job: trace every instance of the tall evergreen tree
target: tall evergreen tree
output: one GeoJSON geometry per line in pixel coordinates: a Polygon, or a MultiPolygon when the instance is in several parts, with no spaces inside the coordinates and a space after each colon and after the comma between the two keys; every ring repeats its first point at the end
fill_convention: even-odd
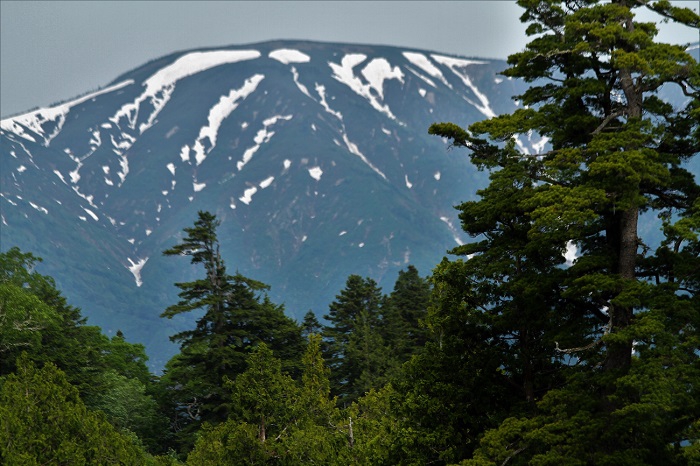
{"type": "MultiPolygon", "coordinates": [[[[700,189],[682,165],[700,151],[700,67],[682,46],[655,43],[656,25],[634,21],[635,9],[648,7],[671,19],[698,27],[700,18],[690,10],[673,7],[669,2],[520,0],[529,34],[535,36],[523,52],[511,55],[505,76],[523,79],[533,84],[520,98],[524,107],[512,113],[474,124],[468,132],[450,123],[432,125],[430,132],[451,139],[454,145],[470,148],[473,163],[492,172],[492,181],[479,202],[461,205],[463,222],[468,232],[484,235],[484,241],[458,249],[457,253],[472,254],[478,285],[468,284],[486,314],[493,313],[498,303],[487,300],[481,277],[494,277],[499,297],[513,315],[501,314],[509,327],[515,325],[521,309],[537,305],[533,298],[541,295],[541,309],[556,320],[540,320],[538,314],[527,333],[537,338],[543,355],[549,350],[553,361],[576,363],[582,374],[568,372],[563,388],[546,391],[535,412],[505,421],[500,428],[486,435],[474,463],[553,464],[574,457],[582,464],[683,464],[682,444],[697,438],[691,429],[699,406],[685,395],[698,392],[698,354],[689,350],[697,340],[697,301],[692,269],[697,263],[697,208],[700,189]],[[639,237],[639,214],[656,213],[666,224],[667,239],[651,260],[642,259],[648,240],[639,237]],[[521,240],[502,247],[502,261],[482,261],[513,226],[504,212],[510,212],[497,188],[510,185],[519,214],[514,225],[522,230],[521,240]],[[550,150],[532,155],[516,151],[517,138],[533,132],[549,139],[550,150]],[[662,86],[676,86],[690,98],[682,108],[674,108],[656,95],[662,86]],[[571,265],[557,264],[556,256],[568,247],[575,246],[579,255],[571,265]],[[523,257],[540,277],[518,284],[523,257]],[[672,423],[671,418],[683,406],[692,413],[672,423]],[[679,393],[678,402],[662,401],[662,393],[679,393]]],[[[496,322],[486,322],[487,336],[496,322]]],[[[523,341],[521,331],[514,347],[523,341]]]]}
{"type": "Polygon", "coordinates": [[[370,278],[363,278],[357,275],[350,275],[346,282],[346,286],[329,306],[329,313],[323,317],[328,320],[329,325],[324,327],[323,333],[327,346],[327,358],[331,373],[331,387],[333,394],[338,396],[341,402],[348,403],[355,400],[371,388],[382,386],[387,369],[392,365],[392,357],[386,349],[380,332],[381,322],[381,308],[384,298],[376,282],[370,278]]]}
{"type": "Polygon", "coordinates": [[[404,270],[400,270],[392,292],[388,296],[382,308],[382,331],[385,342],[394,356],[402,363],[409,359],[412,354],[424,346],[427,339],[427,330],[423,323],[430,303],[431,289],[428,280],[420,276],[416,266],[410,265],[404,270]]]}
{"type": "Polygon", "coordinates": [[[298,372],[303,346],[300,330],[296,323],[284,315],[283,308],[272,303],[266,295],[267,285],[239,274],[229,275],[220,253],[216,230],[220,223],[212,213],[200,212],[193,228],[184,228],[186,235],[180,243],[164,251],[165,256],[190,256],[192,264],[203,265],[205,276],[191,282],[175,283],[180,290],[180,302],[165,309],[161,317],[170,317],[195,310],[203,311],[194,328],[174,335],[171,339],[180,343],[181,352],[166,365],[166,372],[161,381],[171,395],[160,398],[175,400],[173,425],[180,432],[181,447],[186,450],[193,444],[195,431],[204,420],[216,424],[228,419],[229,406],[223,382],[225,376],[232,380],[245,370],[246,349],[264,341],[283,361],[287,369],[298,372]]]}

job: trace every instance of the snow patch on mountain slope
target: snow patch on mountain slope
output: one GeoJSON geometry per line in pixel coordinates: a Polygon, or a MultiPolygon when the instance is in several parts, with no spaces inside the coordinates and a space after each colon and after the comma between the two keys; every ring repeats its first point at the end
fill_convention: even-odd
{"type": "Polygon", "coordinates": [[[97,215],[95,213],[88,209],[83,207],[82,209],[92,217],[94,221],[99,221],[99,219],[97,215]]]}
{"type": "Polygon", "coordinates": [[[5,195],[5,193],[0,192],[0,197],[1,197],[7,201],[9,203],[14,206],[17,206],[17,203],[16,203],[10,199],[5,195]]]}
{"type": "Polygon", "coordinates": [[[386,175],[369,161],[360,151],[357,145],[349,140],[343,120],[343,116],[340,112],[332,110],[326,101],[325,90],[325,86],[317,84],[316,89],[321,99],[320,103],[325,109],[329,113],[337,117],[341,123],[343,142],[344,140],[346,146],[351,153],[357,156],[374,171],[379,174],[382,178],[387,179],[386,175]]]}
{"type": "Polygon", "coordinates": [[[141,135],[153,125],[157,116],[169,100],[175,87],[176,82],[182,79],[218,66],[259,58],[260,52],[253,50],[220,50],[216,51],[194,52],[182,56],[169,65],[159,70],[141,84],[146,88],[135,100],[122,106],[109,120],[121,128],[122,120],[126,118],[126,125],[132,130],[137,130],[136,125],[139,120],[139,112],[142,104],[148,100],[153,109],[149,115],[144,115],[145,122],[139,126],[138,131],[141,135]]]}
{"type": "Polygon", "coordinates": [[[52,171],[54,172],[53,173],[57,175],[62,182],[67,185],[68,183],[66,182],[64,177],[61,172],[56,169],[52,171]]]}
{"type": "Polygon", "coordinates": [[[238,89],[233,89],[226,95],[221,96],[218,102],[209,110],[208,119],[208,124],[200,129],[199,135],[191,147],[187,145],[182,148],[181,153],[181,158],[189,160],[189,151],[194,150],[196,165],[200,165],[205,160],[207,155],[213,150],[216,145],[218,132],[223,120],[227,118],[238,106],[241,101],[246,99],[250,94],[256,90],[260,82],[264,79],[264,75],[260,74],[256,74],[247,79],[242,87],[238,89]],[[205,137],[209,139],[208,147],[205,149],[204,141],[205,137]]]}
{"type": "Polygon", "coordinates": [[[392,79],[396,79],[402,83],[404,82],[404,75],[398,66],[392,68],[389,62],[383,58],[377,58],[372,61],[362,69],[361,73],[369,83],[370,87],[376,91],[379,95],[380,99],[384,99],[383,85],[385,80],[392,79]]]}
{"type": "Polygon", "coordinates": [[[93,150],[101,145],[101,135],[99,130],[95,130],[91,132],[92,136],[89,142],[90,145],[93,146],[93,150]]]}
{"type": "Polygon", "coordinates": [[[48,214],[48,210],[47,209],[36,204],[32,202],[29,202],[30,206],[39,211],[45,214],[48,214]]]}
{"type": "Polygon", "coordinates": [[[535,142],[534,143],[533,138],[536,134],[531,129],[528,133],[528,142],[530,142],[531,146],[535,151],[536,154],[542,154],[546,146],[551,139],[546,136],[540,137],[539,141],[535,142]]]}
{"type": "Polygon", "coordinates": [[[541,138],[539,142],[535,143],[531,146],[536,150],[536,153],[540,154],[543,152],[544,148],[549,141],[549,138],[545,136],[541,138]]]}
{"type": "Polygon", "coordinates": [[[261,189],[264,189],[270,186],[274,180],[276,178],[273,176],[269,176],[269,177],[262,181],[261,181],[259,185],[261,189]]]}
{"type": "Polygon", "coordinates": [[[27,134],[22,125],[43,138],[43,142],[44,146],[48,146],[50,142],[61,130],[65,122],[65,118],[71,108],[84,102],[100,95],[115,91],[134,83],[134,80],[127,80],[89,94],[69,102],[53,107],[43,108],[18,116],[5,119],[0,122],[1,129],[15,134],[36,143],[34,138],[27,134]],[[55,122],[55,127],[52,133],[48,135],[44,133],[43,126],[48,122],[55,122]]]}
{"type": "Polygon", "coordinates": [[[186,145],[182,147],[180,155],[183,162],[189,162],[189,147],[190,146],[186,145]]]}
{"type": "Polygon", "coordinates": [[[308,171],[309,175],[313,178],[319,182],[324,171],[318,166],[308,169],[308,171]]]}
{"type": "MultiPolygon", "coordinates": [[[[141,271],[144,265],[145,265],[149,258],[147,257],[134,262],[131,258],[126,258],[131,265],[126,267],[134,276],[137,287],[140,287],[143,283],[141,277],[141,271]]],[[[133,240],[131,241],[133,245],[133,240]]]]}
{"type": "Polygon", "coordinates": [[[423,74],[419,73],[411,67],[409,66],[405,66],[406,69],[429,85],[437,89],[437,85],[431,80],[425,76],[423,74]]]}
{"type": "Polygon", "coordinates": [[[319,103],[323,106],[327,113],[331,114],[337,118],[342,121],[343,117],[341,112],[331,109],[328,103],[327,103],[325,91],[325,86],[317,83],[315,89],[319,95],[320,99],[319,103]]]}
{"type": "Polygon", "coordinates": [[[313,99],[313,98],[309,92],[307,87],[300,82],[299,79],[299,74],[296,68],[292,66],[291,70],[293,77],[294,82],[301,92],[307,96],[313,99]]]}
{"type": "Polygon", "coordinates": [[[86,195],[80,192],[79,187],[77,186],[72,186],[73,191],[80,197],[86,201],[87,201],[90,206],[95,209],[99,209],[98,208],[94,203],[94,196],[92,195],[86,195]]]}
{"type": "MultiPolygon", "coordinates": [[[[431,76],[439,80],[449,88],[451,89],[452,87],[438,68],[432,63],[428,57],[420,53],[414,52],[402,52],[403,56],[410,62],[431,76]]],[[[433,82],[419,74],[414,72],[416,75],[430,84],[434,87],[437,87],[433,82]]]]}
{"type": "Polygon", "coordinates": [[[0,129],[6,131],[11,132],[16,135],[32,142],[36,143],[36,139],[32,135],[25,131],[25,127],[18,123],[13,120],[7,119],[0,122],[1,125],[0,129]]]}
{"type": "MultiPolygon", "coordinates": [[[[396,67],[392,69],[388,62],[382,58],[373,59],[360,73],[367,79],[369,75],[373,81],[369,84],[363,84],[362,80],[354,74],[353,69],[368,57],[363,54],[346,54],[341,61],[341,65],[331,62],[327,62],[333,71],[333,78],[347,86],[354,92],[367,100],[373,108],[389,117],[392,121],[397,119],[391,111],[388,105],[382,105],[370,91],[371,87],[377,90],[376,85],[381,89],[383,85],[383,81],[387,79],[398,79],[403,83],[403,73],[396,67]]],[[[383,89],[379,94],[383,101],[383,89]]]]}
{"type": "Polygon", "coordinates": [[[458,230],[457,230],[449,219],[449,218],[445,216],[441,216],[440,219],[442,221],[446,224],[453,235],[453,237],[456,243],[460,246],[464,244],[462,240],[459,238],[458,234],[458,230]]]}
{"type": "Polygon", "coordinates": [[[491,107],[488,99],[472,82],[465,70],[469,65],[482,65],[487,63],[482,61],[462,59],[440,55],[432,54],[432,58],[436,61],[448,67],[455,75],[459,77],[466,86],[472,91],[479,101],[479,104],[464,96],[463,97],[466,101],[473,105],[483,114],[488,118],[494,118],[496,114],[491,107]]]}
{"type": "Polygon", "coordinates": [[[254,186],[245,190],[243,196],[239,197],[239,200],[247,205],[249,205],[252,200],[252,196],[257,192],[258,188],[254,186]]]}
{"type": "Polygon", "coordinates": [[[120,164],[121,171],[117,173],[121,181],[120,180],[119,186],[121,186],[124,182],[129,172],[129,168],[127,156],[125,155],[120,155],[119,162],[119,166],[120,164]]]}
{"type": "Polygon", "coordinates": [[[566,261],[566,264],[570,266],[572,265],[578,256],[578,248],[576,244],[569,240],[566,245],[566,249],[563,255],[566,261]]]}
{"type": "Polygon", "coordinates": [[[288,49],[278,49],[273,51],[268,54],[269,57],[278,61],[284,64],[297,63],[306,63],[311,60],[310,56],[304,53],[294,49],[288,49]]]}
{"type": "Polygon", "coordinates": [[[253,156],[263,144],[268,142],[276,132],[268,130],[268,128],[275,125],[279,120],[283,120],[287,121],[292,119],[294,115],[277,115],[263,121],[263,128],[258,131],[254,139],[255,145],[249,148],[245,151],[241,160],[237,162],[237,168],[239,173],[245,165],[251,160],[253,156]]]}
{"type": "Polygon", "coordinates": [[[357,156],[374,171],[378,174],[384,179],[387,180],[387,176],[380,170],[369,161],[365,155],[361,152],[356,144],[350,141],[346,133],[344,131],[343,135],[343,139],[349,151],[357,156]]]}
{"type": "MultiPolygon", "coordinates": [[[[243,195],[238,198],[242,203],[249,205],[252,200],[253,195],[257,193],[259,189],[266,189],[274,182],[275,178],[274,176],[269,176],[263,180],[256,186],[251,186],[244,190],[243,195]]],[[[230,207],[231,209],[235,209],[236,207],[235,203],[233,202],[233,198],[231,198],[230,207]]]]}

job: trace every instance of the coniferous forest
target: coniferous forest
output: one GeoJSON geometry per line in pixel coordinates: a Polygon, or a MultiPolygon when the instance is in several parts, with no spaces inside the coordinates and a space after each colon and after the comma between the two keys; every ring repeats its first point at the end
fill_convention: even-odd
{"type": "Polygon", "coordinates": [[[518,110],[464,127],[445,121],[425,129],[449,142],[491,178],[476,200],[457,205],[463,229],[473,240],[455,249],[425,277],[412,265],[400,272],[391,291],[385,293],[372,278],[352,274],[319,319],[310,310],[301,323],[286,317],[283,305],[270,301],[267,285],[227,267],[219,250],[237,247],[217,236],[217,216],[202,210],[176,243],[162,252],[172,260],[196,265],[201,274],[193,282],[175,283],[180,299],[161,311],[163,320],[186,313],[193,327],[171,337],[180,349],[159,376],[149,372],[144,348],[119,332],[110,338],[89,324],[49,278],[35,271],[40,258],[14,247],[0,254],[0,463],[8,465],[67,464],[238,465],[242,464],[407,465],[700,465],[700,186],[686,167],[700,152],[700,66],[683,47],[656,42],[657,25],[634,20],[639,8],[650,8],[669,20],[700,28],[700,16],[666,1],[519,0],[531,40],[522,51],[509,57],[504,76],[529,82],[518,110]],[[519,152],[514,136],[530,133],[548,137],[550,147],[537,157],[519,152]],[[664,239],[653,245],[638,228],[639,215],[655,217],[664,239]],[[676,109],[656,96],[660,89],[674,87],[687,97],[685,106],[676,109]],[[574,261],[563,253],[576,250],[574,261]]]}

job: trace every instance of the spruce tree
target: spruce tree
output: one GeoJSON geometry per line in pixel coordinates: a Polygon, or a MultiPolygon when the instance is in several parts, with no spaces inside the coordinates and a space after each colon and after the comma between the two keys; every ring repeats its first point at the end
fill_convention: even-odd
{"type": "Polygon", "coordinates": [[[301,326],[302,328],[302,336],[305,338],[309,338],[310,335],[314,334],[321,335],[323,328],[313,311],[309,310],[304,316],[301,326]]]}
{"type": "Polygon", "coordinates": [[[332,393],[338,396],[341,402],[348,403],[353,401],[373,387],[380,387],[385,381],[384,377],[392,363],[393,357],[387,351],[380,332],[381,322],[381,310],[384,298],[376,282],[370,278],[363,278],[357,275],[350,275],[347,280],[345,288],[336,296],[336,300],[329,305],[329,313],[323,317],[330,323],[324,329],[323,333],[326,344],[327,359],[331,372],[331,385],[332,393]]]}
{"type": "Polygon", "coordinates": [[[416,266],[410,265],[404,270],[400,270],[392,292],[388,296],[382,308],[382,333],[386,344],[390,349],[393,355],[402,363],[408,360],[410,356],[424,346],[427,339],[427,330],[423,323],[430,303],[431,289],[429,281],[420,276],[416,266]]]}

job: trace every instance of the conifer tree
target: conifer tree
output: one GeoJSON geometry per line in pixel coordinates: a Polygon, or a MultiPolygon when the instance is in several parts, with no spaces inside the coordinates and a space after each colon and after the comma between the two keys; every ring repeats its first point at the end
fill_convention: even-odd
{"type": "Polygon", "coordinates": [[[135,465],[152,464],[145,453],[127,437],[116,431],[106,420],[102,413],[89,411],[82,402],[75,387],[69,384],[64,373],[51,363],[40,369],[31,362],[25,352],[17,361],[17,372],[8,376],[0,387],[0,463],[8,465],[37,464],[74,464],[135,465]]]}
{"type": "Polygon", "coordinates": [[[37,273],[35,267],[42,260],[30,253],[23,253],[17,248],[12,248],[0,256],[0,375],[14,371],[14,361],[21,351],[26,351],[35,362],[52,362],[63,372],[71,384],[78,388],[81,397],[91,410],[96,407],[90,403],[104,395],[103,375],[108,371],[113,370],[126,379],[136,378],[144,386],[150,384],[150,375],[146,364],[147,358],[143,345],[130,343],[121,337],[115,337],[111,340],[104,335],[99,327],[86,325],[86,319],[82,317],[80,309],[70,306],[66,299],[56,287],[54,278],[37,273]]]}
{"type": "Polygon", "coordinates": [[[198,439],[195,448],[188,457],[188,464],[198,465],[277,464],[348,464],[341,459],[345,447],[344,434],[334,426],[339,416],[333,400],[329,398],[330,386],[328,378],[328,370],[324,365],[320,349],[320,335],[311,335],[303,360],[303,371],[301,383],[297,383],[282,371],[281,361],[273,356],[272,352],[263,342],[253,348],[247,360],[248,368],[234,381],[228,382],[231,392],[232,409],[227,421],[214,427],[206,425],[198,439]]]}
{"type": "Polygon", "coordinates": [[[410,265],[404,270],[400,270],[392,292],[388,296],[382,308],[382,331],[385,342],[394,356],[402,363],[409,359],[412,354],[424,346],[427,338],[427,330],[423,324],[430,303],[431,289],[429,282],[421,276],[415,266],[410,265]]]}
{"type": "Polygon", "coordinates": [[[387,351],[380,332],[381,322],[381,308],[384,298],[376,282],[370,278],[363,278],[357,275],[350,275],[346,282],[346,286],[336,297],[336,301],[330,304],[328,314],[323,317],[331,324],[324,327],[323,333],[327,346],[327,359],[331,372],[331,387],[333,394],[338,396],[341,402],[347,403],[352,402],[371,388],[383,386],[384,376],[393,363],[392,355],[387,351]]]}
{"type": "Polygon", "coordinates": [[[230,407],[223,382],[225,376],[232,380],[245,370],[246,350],[259,342],[265,342],[284,363],[286,369],[298,373],[303,346],[300,330],[296,323],[284,315],[283,308],[272,303],[265,293],[269,286],[239,274],[229,275],[221,256],[216,230],[220,223],[212,213],[200,212],[193,228],[184,228],[186,235],[181,242],[163,252],[169,256],[190,256],[192,264],[204,266],[205,276],[187,283],[176,283],[181,301],[165,309],[161,317],[170,317],[195,310],[203,311],[194,328],[174,335],[171,339],[180,343],[181,351],[167,365],[161,383],[170,395],[161,394],[161,399],[174,401],[172,422],[180,440],[182,450],[187,450],[194,443],[194,434],[202,422],[219,423],[227,419],[230,407]]]}
{"type": "Polygon", "coordinates": [[[302,336],[305,338],[309,338],[310,335],[315,334],[320,335],[323,328],[313,311],[309,310],[304,316],[301,327],[302,327],[302,336]]]}
{"type": "MultiPolygon", "coordinates": [[[[460,255],[477,254],[464,265],[474,282],[464,284],[467,301],[484,308],[467,321],[477,322],[505,305],[497,320],[486,319],[480,327],[486,331],[480,345],[489,344],[499,322],[515,330],[522,308],[536,312],[526,322],[540,354],[577,367],[564,371],[563,388],[553,388],[548,382],[532,392],[537,403],[535,411],[517,413],[485,436],[473,464],[554,464],[573,458],[581,464],[681,464],[688,459],[682,447],[698,440],[693,425],[697,415],[698,353],[688,349],[697,343],[697,284],[693,267],[697,267],[697,212],[700,189],[683,165],[700,150],[700,68],[683,46],[655,43],[656,25],[634,20],[637,8],[651,8],[669,19],[698,27],[700,18],[690,10],[672,6],[669,2],[520,0],[532,39],[523,52],[512,55],[504,75],[533,83],[519,99],[524,106],[513,113],[471,125],[468,132],[451,123],[434,124],[429,132],[449,138],[455,146],[469,147],[473,163],[492,172],[490,187],[481,192],[482,200],[460,206],[465,230],[484,239],[454,251],[460,255]],[[667,237],[653,256],[647,256],[654,246],[640,234],[639,219],[641,213],[657,215],[667,237]],[[551,148],[540,154],[529,154],[516,150],[518,138],[531,133],[546,137],[551,148]],[[689,97],[683,107],[675,108],[657,97],[661,86],[674,86],[689,97]],[[574,245],[579,255],[571,264],[564,264],[561,255],[574,245]],[[537,273],[528,281],[518,283],[522,264],[537,273]],[[506,204],[505,188],[512,192],[511,206],[506,204]],[[670,420],[684,408],[686,415],[670,420]],[[500,240],[511,237],[511,245],[500,240]],[[492,256],[500,249],[500,260],[492,256]]],[[[520,330],[514,340],[514,355],[524,339],[520,330]]],[[[442,321],[448,321],[454,314],[447,308],[442,321]]],[[[503,368],[516,367],[504,357],[503,368]]],[[[525,380],[527,365],[521,365],[521,377],[525,380]]]]}

